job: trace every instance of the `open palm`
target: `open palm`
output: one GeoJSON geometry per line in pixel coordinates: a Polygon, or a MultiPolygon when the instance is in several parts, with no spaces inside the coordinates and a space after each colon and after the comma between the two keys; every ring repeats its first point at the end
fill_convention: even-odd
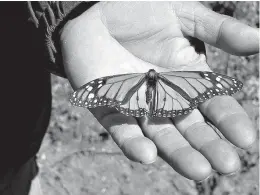
{"type": "MultiPolygon", "coordinates": [[[[204,42],[218,47],[230,53],[240,55],[248,55],[258,52],[258,31],[229,18],[215,13],[196,2],[100,2],[78,17],[68,22],[62,31],[61,36],[62,55],[67,76],[74,89],[94,79],[105,76],[125,73],[146,72],[152,68],[159,72],[173,70],[192,70],[209,71],[210,69],[206,62],[204,42]]],[[[239,157],[231,145],[219,138],[215,131],[205,121],[203,115],[207,116],[229,141],[240,148],[248,148],[254,141],[256,136],[252,124],[245,112],[235,99],[229,96],[216,96],[203,104],[188,115],[172,118],[135,118],[122,115],[114,109],[101,107],[90,110],[98,120],[109,132],[115,141],[129,159],[144,163],[153,163],[156,159],[157,153],[178,172],[188,178],[199,181],[204,179],[211,174],[212,168],[224,174],[228,174],[237,171],[240,166],[239,157]]]]}

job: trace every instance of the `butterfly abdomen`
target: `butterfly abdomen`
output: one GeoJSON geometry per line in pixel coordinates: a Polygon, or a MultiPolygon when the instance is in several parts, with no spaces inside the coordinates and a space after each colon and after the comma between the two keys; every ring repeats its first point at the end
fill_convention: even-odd
{"type": "Polygon", "coordinates": [[[153,113],[155,106],[155,99],[156,89],[156,85],[158,78],[158,74],[155,70],[151,69],[147,72],[146,77],[147,83],[146,98],[146,102],[149,108],[149,112],[150,114],[153,113]]]}
{"type": "Polygon", "coordinates": [[[154,88],[153,86],[147,86],[146,97],[146,103],[149,104],[153,98],[153,94],[155,89],[154,88]]]}

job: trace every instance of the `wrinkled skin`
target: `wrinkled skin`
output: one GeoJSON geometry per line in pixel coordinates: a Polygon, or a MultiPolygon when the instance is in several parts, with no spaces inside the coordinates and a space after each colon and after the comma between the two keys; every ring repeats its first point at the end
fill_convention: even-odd
{"type": "MultiPolygon", "coordinates": [[[[237,55],[250,55],[259,52],[259,35],[257,29],[247,26],[236,20],[216,13],[206,8],[198,2],[100,2],[76,18],[67,23],[61,33],[61,42],[63,59],[66,72],[71,85],[75,89],[92,80],[99,77],[117,74],[137,72],[146,72],[152,68],[159,72],[171,70],[191,70],[210,71],[209,66],[206,62],[204,42],[220,48],[225,51],[237,55]],[[190,44],[195,42],[196,49],[190,44]]],[[[246,149],[252,145],[256,138],[256,133],[250,120],[244,110],[232,96],[216,96],[202,104],[190,114],[173,118],[137,118],[125,116],[110,108],[99,108],[91,109],[92,113],[107,130],[118,145],[129,159],[146,164],[154,162],[158,155],[162,158],[175,170],[182,175],[193,180],[200,181],[210,176],[213,169],[223,174],[230,174],[239,170],[240,166],[239,156],[231,145],[220,138],[212,128],[205,121],[203,115],[206,115],[231,143],[238,147],[246,149]]]]}

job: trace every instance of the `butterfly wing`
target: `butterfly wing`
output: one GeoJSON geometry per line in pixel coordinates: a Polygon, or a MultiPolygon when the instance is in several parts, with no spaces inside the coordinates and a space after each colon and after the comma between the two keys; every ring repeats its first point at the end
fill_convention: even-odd
{"type": "Polygon", "coordinates": [[[92,81],[82,86],[73,93],[70,99],[70,101],[73,105],[81,107],[93,108],[99,106],[103,106],[114,107],[123,114],[135,116],[137,117],[142,116],[147,112],[147,106],[145,102],[145,74],[135,73],[133,74],[127,74],[117,75],[99,78],[92,81]]]}
{"type": "Polygon", "coordinates": [[[177,115],[181,115],[186,114],[191,111],[198,106],[198,104],[203,102],[212,97],[218,95],[231,95],[238,91],[242,89],[243,83],[233,78],[223,75],[211,72],[187,71],[174,71],[172,72],[159,73],[159,78],[157,83],[156,94],[156,103],[154,111],[153,116],[166,117],[173,117],[177,115]]]}
{"type": "Polygon", "coordinates": [[[186,114],[196,108],[199,104],[216,95],[231,95],[241,89],[243,85],[241,82],[233,78],[223,75],[211,72],[206,72],[192,71],[188,72],[182,71],[177,72],[170,72],[158,73],[158,78],[156,85],[152,109],[147,105],[146,100],[147,85],[146,74],[138,74],[140,73],[117,75],[96,79],[84,85],[74,92],[70,100],[73,105],[82,107],[93,108],[99,106],[105,106],[114,107],[123,114],[138,117],[146,115],[161,117],[173,117],[177,115],[181,115],[186,114]]]}

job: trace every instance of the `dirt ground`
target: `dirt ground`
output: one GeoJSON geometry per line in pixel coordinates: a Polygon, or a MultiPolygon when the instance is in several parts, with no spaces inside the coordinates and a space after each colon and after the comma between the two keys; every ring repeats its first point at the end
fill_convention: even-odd
{"type": "MultiPolygon", "coordinates": [[[[53,102],[52,115],[48,131],[44,139],[42,146],[38,155],[38,162],[40,169],[39,176],[44,194],[49,195],[97,195],[101,194],[114,195],[225,195],[255,195],[259,194],[259,154],[258,143],[248,150],[236,149],[239,153],[242,163],[242,169],[234,175],[230,176],[224,176],[216,173],[208,180],[202,183],[196,183],[181,176],[177,173],[167,164],[163,160],[159,159],[154,163],[150,165],[144,165],[132,162],[127,159],[102,127],[86,109],[72,107],[68,101],[68,95],[72,90],[67,80],[52,75],[52,82],[53,102]]],[[[210,46],[206,44],[207,52],[208,62],[215,71],[236,77],[244,83],[244,89],[234,96],[245,109],[254,123],[258,131],[259,124],[259,114],[258,110],[259,104],[258,94],[259,82],[259,55],[247,57],[239,57],[231,55],[210,46]]],[[[236,17],[245,23],[255,27],[259,27],[259,2],[205,2],[204,4],[221,13],[236,17]]]]}

